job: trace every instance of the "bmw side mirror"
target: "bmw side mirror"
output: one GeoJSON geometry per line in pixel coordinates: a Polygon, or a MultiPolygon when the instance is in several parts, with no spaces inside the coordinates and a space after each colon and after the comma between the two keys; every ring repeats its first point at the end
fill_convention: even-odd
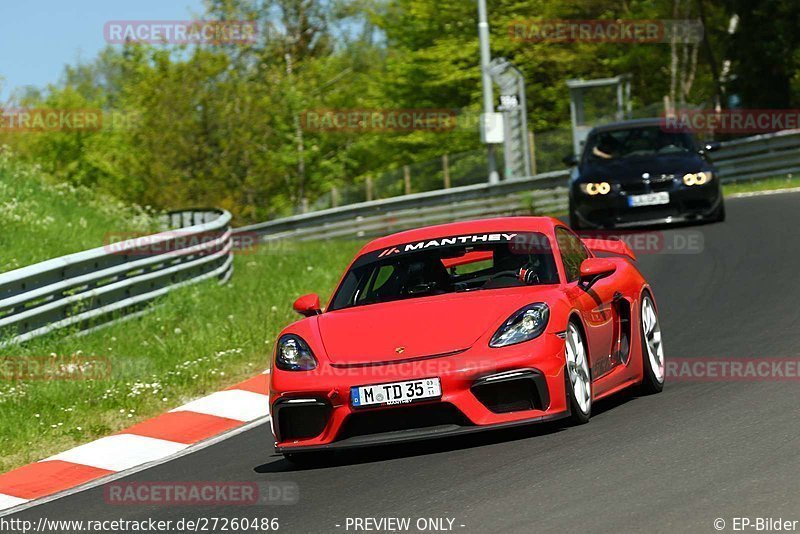
{"type": "Polygon", "coordinates": [[[320,299],[317,294],[310,294],[299,297],[295,302],[293,306],[294,311],[306,317],[311,317],[322,313],[321,308],[320,299]]]}
{"type": "Polygon", "coordinates": [[[582,262],[580,269],[580,280],[579,285],[584,291],[588,291],[595,283],[601,279],[612,275],[616,270],[616,264],[607,259],[599,258],[588,258],[582,262]]]}
{"type": "Polygon", "coordinates": [[[569,154],[562,159],[562,161],[565,165],[569,167],[576,166],[578,162],[578,161],[577,157],[573,154],[569,154]]]}

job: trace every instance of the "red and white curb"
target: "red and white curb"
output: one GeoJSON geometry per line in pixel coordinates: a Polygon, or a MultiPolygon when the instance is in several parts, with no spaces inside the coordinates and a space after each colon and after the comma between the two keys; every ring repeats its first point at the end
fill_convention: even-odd
{"type": "Polygon", "coordinates": [[[111,436],[105,437],[37,462],[0,475],[0,516],[14,508],[33,503],[102,478],[107,478],[180,455],[198,444],[267,418],[269,414],[268,377],[265,373],[227,389],[193,401],[159,416],[136,425],[111,436]]]}

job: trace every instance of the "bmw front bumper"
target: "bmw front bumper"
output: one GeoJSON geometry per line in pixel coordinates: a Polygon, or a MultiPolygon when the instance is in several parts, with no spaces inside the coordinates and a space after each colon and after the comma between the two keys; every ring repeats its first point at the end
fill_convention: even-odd
{"type": "MultiPolygon", "coordinates": [[[[572,212],[580,224],[588,228],[608,228],[711,220],[718,214],[723,202],[720,184],[716,180],[706,185],[700,186],[687,186],[675,184],[670,188],[656,192],[669,194],[669,204],[634,207],[629,206],[629,197],[634,194],[616,190],[606,195],[588,195],[582,192],[578,186],[573,186],[570,193],[572,212]]],[[[644,192],[635,194],[648,194],[644,192]]]]}

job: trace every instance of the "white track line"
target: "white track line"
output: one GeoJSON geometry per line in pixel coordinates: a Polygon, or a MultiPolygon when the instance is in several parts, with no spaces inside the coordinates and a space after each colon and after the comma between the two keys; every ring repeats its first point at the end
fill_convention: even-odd
{"type": "Polygon", "coordinates": [[[188,445],[165,440],[131,434],[120,434],[103,438],[61,453],[45,460],[59,460],[117,472],[132,468],[138,465],[155,461],[172,455],[187,447],[188,445]]]}
{"type": "Polygon", "coordinates": [[[269,403],[269,396],[248,391],[234,389],[217,392],[170,411],[175,412],[188,411],[246,422],[252,421],[268,415],[269,403]]]}
{"type": "Polygon", "coordinates": [[[786,188],[771,190],[748,192],[736,193],[728,196],[727,198],[748,198],[755,197],[776,195],[790,193],[796,193],[800,192],[800,187],[796,187],[792,188],[786,188]]]}
{"type": "Polygon", "coordinates": [[[21,500],[22,504],[15,505],[13,509],[0,509],[0,517],[16,513],[98,487],[148,469],[153,468],[212,446],[265,424],[269,424],[270,418],[266,417],[252,422],[207,440],[187,447],[170,456],[151,462],[134,467],[125,471],[99,478],[55,494],[29,501],[21,500]]]}
{"type": "Polygon", "coordinates": [[[41,461],[58,460],[108,470],[114,473],[55,494],[33,500],[23,499],[0,493],[0,516],[19,511],[86,490],[172,460],[220,442],[269,421],[269,396],[244,390],[233,389],[217,392],[170,411],[175,412],[187,411],[206,415],[222,417],[243,422],[242,426],[199,443],[190,445],[133,434],[121,434],[105,437],[48,458],[41,461]]]}
{"type": "Polygon", "coordinates": [[[21,505],[30,501],[28,500],[15,497],[3,494],[0,494],[0,511],[21,505]]]}

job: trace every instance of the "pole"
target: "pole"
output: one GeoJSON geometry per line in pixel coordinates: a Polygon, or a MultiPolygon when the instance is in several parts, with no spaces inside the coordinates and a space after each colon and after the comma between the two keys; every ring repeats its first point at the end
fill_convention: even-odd
{"type": "Polygon", "coordinates": [[[526,176],[530,176],[535,174],[532,170],[533,166],[532,159],[532,154],[530,149],[531,144],[527,142],[529,139],[524,138],[528,132],[528,125],[526,91],[526,86],[524,77],[519,69],[512,67],[519,75],[518,83],[519,87],[518,92],[520,96],[520,102],[521,126],[523,138],[521,144],[524,148],[523,151],[526,176]]]}
{"type": "MultiPolygon", "coordinates": [[[[488,17],[487,13],[486,0],[478,0],[478,8],[479,16],[478,29],[480,44],[480,52],[483,93],[483,105],[485,114],[494,113],[494,99],[492,82],[489,70],[488,71],[491,58],[488,17]]],[[[488,179],[489,183],[495,183],[499,182],[495,158],[495,146],[489,143],[488,148],[488,179]]]]}

